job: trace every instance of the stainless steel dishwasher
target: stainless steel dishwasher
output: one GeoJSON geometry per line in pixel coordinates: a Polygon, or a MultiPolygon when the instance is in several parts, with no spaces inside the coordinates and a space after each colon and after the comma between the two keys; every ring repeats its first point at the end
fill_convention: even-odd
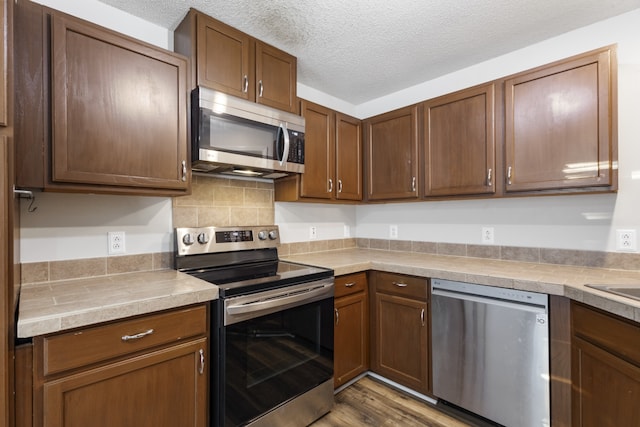
{"type": "Polygon", "coordinates": [[[432,293],[431,305],[432,315],[432,362],[433,394],[440,399],[503,425],[516,427],[550,426],[549,368],[548,296],[543,294],[437,279],[431,279],[432,293]]]}

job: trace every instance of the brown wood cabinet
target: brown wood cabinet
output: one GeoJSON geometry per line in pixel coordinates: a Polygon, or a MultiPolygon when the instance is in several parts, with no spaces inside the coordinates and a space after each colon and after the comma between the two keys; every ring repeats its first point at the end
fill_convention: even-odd
{"type": "Polygon", "coordinates": [[[418,178],[418,106],[410,106],[364,120],[366,160],[366,174],[367,200],[374,200],[409,199],[417,198],[419,182],[418,178]]]}
{"type": "Polygon", "coordinates": [[[305,174],[286,177],[275,182],[275,201],[362,201],[362,126],[360,120],[302,99],[301,110],[305,120],[305,174]]]}
{"type": "Polygon", "coordinates": [[[496,168],[495,117],[495,85],[491,83],[451,94],[424,102],[422,119],[424,134],[422,139],[424,169],[424,196],[443,196],[494,193],[496,188],[495,181],[496,168]]]}
{"type": "Polygon", "coordinates": [[[572,405],[572,422],[574,426],[585,427],[589,426],[606,427],[640,425],[640,360],[640,324],[573,301],[571,305],[572,323],[572,384],[573,388],[572,405]]]}
{"type": "Polygon", "coordinates": [[[200,305],[68,332],[34,338],[34,425],[46,427],[116,426],[150,425],[159,426],[206,426],[208,410],[207,390],[208,376],[207,307],[200,305]]]}
{"type": "Polygon", "coordinates": [[[428,279],[383,272],[372,272],[369,277],[374,294],[372,295],[371,318],[372,329],[370,358],[372,371],[421,393],[430,393],[429,376],[430,363],[429,358],[429,334],[428,279]]]}
{"type": "Polygon", "coordinates": [[[617,189],[617,170],[614,165],[617,160],[617,114],[617,76],[615,47],[607,47],[517,75],[505,80],[505,108],[506,192],[513,192],[539,190],[568,191],[609,191],[617,189]]]}
{"type": "Polygon", "coordinates": [[[59,12],[21,2],[15,7],[20,25],[16,25],[16,87],[18,103],[16,132],[18,156],[17,185],[51,190],[173,195],[188,193],[190,181],[187,153],[187,59],[181,56],[59,12]]]}
{"type": "Polygon", "coordinates": [[[6,126],[8,114],[7,107],[7,72],[9,71],[9,67],[7,67],[7,48],[12,49],[11,45],[7,46],[8,36],[11,32],[11,31],[7,23],[7,17],[8,13],[6,0],[1,0],[0,5],[0,25],[1,29],[0,50],[0,126],[6,126]]]}
{"type": "Polygon", "coordinates": [[[336,389],[369,369],[369,333],[368,294],[366,272],[336,277],[335,282],[335,315],[334,338],[334,385],[336,389]]]}
{"type": "Polygon", "coordinates": [[[297,61],[295,57],[250,36],[192,8],[174,32],[174,44],[176,51],[189,56],[192,62],[192,86],[200,85],[232,95],[296,114],[299,110],[296,95],[297,69],[297,61]]]}

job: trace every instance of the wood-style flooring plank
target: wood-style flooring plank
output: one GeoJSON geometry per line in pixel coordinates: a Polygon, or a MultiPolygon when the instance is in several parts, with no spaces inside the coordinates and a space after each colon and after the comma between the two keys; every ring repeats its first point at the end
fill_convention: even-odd
{"type": "Polygon", "coordinates": [[[311,427],[357,427],[366,426],[395,427],[466,427],[470,425],[441,412],[432,405],[403,392],[390,387],[368,376],[362,378],[340,392],[335,397],[335,405],[332,411],[311,425],[311,427]]]}

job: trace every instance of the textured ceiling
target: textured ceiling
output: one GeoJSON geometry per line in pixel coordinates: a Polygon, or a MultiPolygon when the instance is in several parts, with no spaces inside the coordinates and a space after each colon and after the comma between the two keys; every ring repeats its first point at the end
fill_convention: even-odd
{"type": "Polygon", "coordinates": [[[316,0],[100,0],[105,3],[166,28],[174,29],[191,6],[298,57],[298,81],[307,86],[356,105],[394,92],[557,35],[640,7],[640,0],[316,0]]]}

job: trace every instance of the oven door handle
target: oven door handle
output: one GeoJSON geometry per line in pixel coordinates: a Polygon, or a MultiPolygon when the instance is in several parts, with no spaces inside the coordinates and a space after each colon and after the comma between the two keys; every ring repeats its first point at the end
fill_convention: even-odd
{"type": "Polygon", "coordinates": [[[275,297],[242,304],[230,305],[226,307],[227,314],[231,315],[235,315],[259,312],[276,308],[287,308],[300,305],[307,302],[313,302],[333,295],[334,290],[333,283],[318,285],[312,287],[275,297]]]}

